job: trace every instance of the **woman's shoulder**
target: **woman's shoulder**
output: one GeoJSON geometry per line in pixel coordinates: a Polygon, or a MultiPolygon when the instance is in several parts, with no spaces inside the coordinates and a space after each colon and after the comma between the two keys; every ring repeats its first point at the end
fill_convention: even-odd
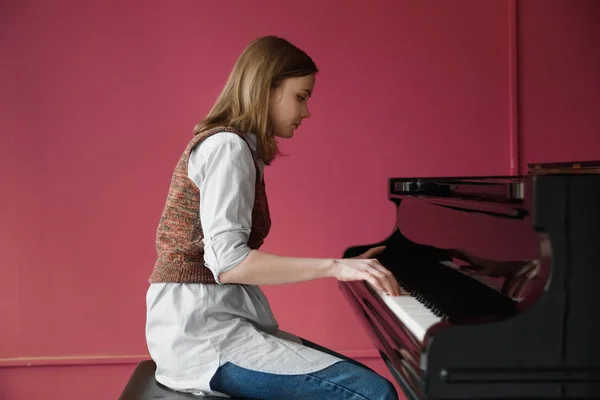
{"type": "Polygon", "coordinates": [[[239,159],[241,157],[253,160],[251,148],[249,148],[250,144],[245,141],[240,135],[232,131],[223,130],[212,134],[198,142],[191,151],[190,157],[193,164],[197,164],[204,160],[208,160],[217,157],[223,157],[239,159]]]}
{"type": "Polygon", "coordinates": [[[222,130],[223,131],[212,132],[206,137],[202,137],[206,135],[201,133],[193,137],[188,144],[191,151],[195,152],[199,151],[203,152],[212,151],[220,147],[228,145],[240,145],[244,143],[244,141],[239,135],[232,131],[222,130]]]}
{"type": "Polygon", "coordinates": [[[232,131],[225,130],[221,130],[207,137],[201,141],[200,145],[207,147],[214,147],[226,144],[231,144],[240,145],[245,143],[244,139],[239,134],[232,131]]]}

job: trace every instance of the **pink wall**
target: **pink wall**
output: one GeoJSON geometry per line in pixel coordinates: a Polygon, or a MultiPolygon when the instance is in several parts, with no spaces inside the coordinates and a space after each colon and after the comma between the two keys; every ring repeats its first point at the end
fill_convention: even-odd
{"type": "MultiPolygon", "coordinates": [[[[359,1],[306,1],[292,13],[277,0],[262,1],[260,7],[244,2],[228,3],[183,1],[166,3],[25,1],[4,1],[0,38],[3,60],[0,64],[0,121],[5,130],[0,136],[0,200],[2,272],[0,288],[0,399],[28,399],[50,391],[58,398],[116,398],[136,362],[147,354],[144,339],[144,295],[154,259],[154,236],[174,162],[191,134],[192,127],[209,109],[241,49],[252,39],[263,34],[280,34],[308,51],[321,69],[311,107],[313,116],[282,150],[290,156],[279,159],[266,173],[274,226],[264,250],[286,255],[336,257],[348,246],[378,241],[389,234],[395,219],[393,206],[385,197],[388,176],[487,174],[512,173],[510,132],[518,133],[520,163],[561,159],[600,158],[597,142],[599,77],[600,61],[593,43],[598,41],[597,2],[528,0],[519,6],[518,52],[519,96],[513,96],[511,67],[514,54],[511,1],[380,2],[379,7],[359,1]]],[[[368,340],[332,280],[264,288],[283,328],[359,359],[385,373],[368,340]]]]}
{"type": "Polygon", "coordinates": [[[595,159],[600,159],[600,25],[600,2],[593,0],[526,0],[518,4],[521,21],[519,28],[520,34],[519,71],[521,84],[519,97],[522,165],[528,162],[561,161],[595,159]]]}

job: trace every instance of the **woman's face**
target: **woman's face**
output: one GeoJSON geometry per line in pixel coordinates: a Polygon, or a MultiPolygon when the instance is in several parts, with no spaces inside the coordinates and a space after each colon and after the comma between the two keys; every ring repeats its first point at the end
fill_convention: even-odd
{"type": "Polygon", "coordinates": [[[305,76],[288,78],[283,81],[278,88],[272,92],[269,105],[270,117],[274,136],[285,138],[291,138],[296,130],[300,125],[303,119],[310,117],[310,113],[308,109],[307,103],[313,92],[315,81],[315,75],[311,74],[305,76]]]}

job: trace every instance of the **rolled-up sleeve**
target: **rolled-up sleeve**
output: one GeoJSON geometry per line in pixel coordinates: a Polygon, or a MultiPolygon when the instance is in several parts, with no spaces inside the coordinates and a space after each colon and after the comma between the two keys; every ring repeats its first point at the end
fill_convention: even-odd
{"type": "Polygon", "coordinates": [[[254,202],[256,171],[251,152],[246,143],[238,136],[232,133],[221,133],[208,138],[190,154],[190,160],[188,164],[188,174],[200,190],[200,218],[204,235],[204,263],[212,272],[216,282],[220,284],[219,275],[233,268],[243,261],[251,250],[247,244],[252,224],[252,211],[254,202]]]}

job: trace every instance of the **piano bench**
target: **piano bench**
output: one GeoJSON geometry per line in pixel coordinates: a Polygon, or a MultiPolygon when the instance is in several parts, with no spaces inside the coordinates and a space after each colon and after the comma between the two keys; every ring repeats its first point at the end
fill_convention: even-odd
{"type": "MultiPolygon", "coordinates": [[[[155,380],[156,363],[152,360],[146,360],[139,362],[118,400],[148,400],[153,399],[176,400],[188,400],[192,399],[211,400],[223,400],[223,397],[202,397],[190,394],[174,391],[162,385],[155,380]]],[[[237,398],[229,398],[235,400],[237,398]]]]}

